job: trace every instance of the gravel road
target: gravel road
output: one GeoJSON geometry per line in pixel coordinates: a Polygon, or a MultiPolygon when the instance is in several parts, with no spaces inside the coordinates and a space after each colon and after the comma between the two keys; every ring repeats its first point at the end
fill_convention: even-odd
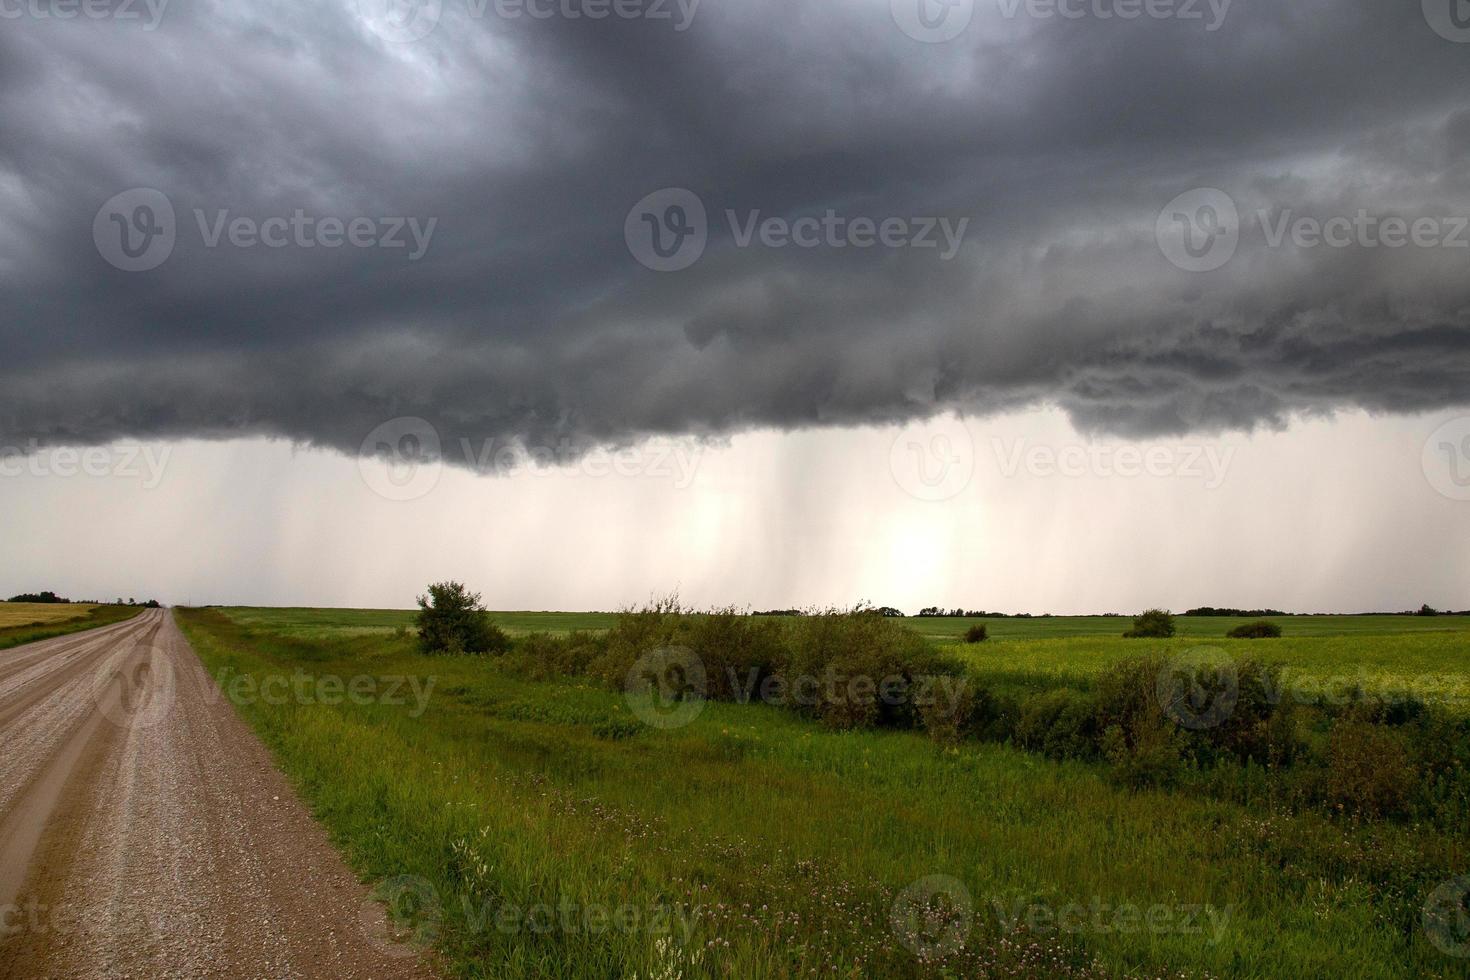
{"type": "Polygon", "coordinates": [[[300,978],[432,977],[434,972],[412,948],[393,943],[381,908],[347,868],[261,744],[218,691],[166,610],[150,610],[127,622],[0,652],[0,978],[161,977],[300,978]]]}

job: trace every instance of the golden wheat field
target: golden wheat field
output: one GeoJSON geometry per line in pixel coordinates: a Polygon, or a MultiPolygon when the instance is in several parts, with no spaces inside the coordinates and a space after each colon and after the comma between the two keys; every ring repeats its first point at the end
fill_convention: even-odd
{"type": "Polygon", "coordinates": [[[83,617],[96,607],[94,604],[80,603],[18,603],[0,602],[0,629],[35,624],[48,624],[83,617]]]}

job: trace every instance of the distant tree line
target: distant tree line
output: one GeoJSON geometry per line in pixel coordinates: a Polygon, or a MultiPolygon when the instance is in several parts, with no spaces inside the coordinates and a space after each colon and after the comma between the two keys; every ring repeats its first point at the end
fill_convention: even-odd
{"type": "MultiPolygon", "coordinates": [[[[50,604],[70,604],[74,602],[95,605],[106,605],[103,600],[75,600],[59,596],[55,592],[47,590],[36,593],[25,593],[11,597],[6,601],[15,603],[50,604]]],[[[113,604],[120,605],[141,606],[145,608],[161,608],[159,601],[155,599],[148,599],[141,603],[131,597],[126,600],[118,596],[113,604]]]]}
{"type": "Polygon", "coordinates": [[[1202,606],[1185,611],[1182,615],[1189,617],[1231,617],[1254,618],[1286,616],[1290,614],[1277,610],[1269,609],[1261,609],[1247,610],[1235,608],[1202,606]]]}

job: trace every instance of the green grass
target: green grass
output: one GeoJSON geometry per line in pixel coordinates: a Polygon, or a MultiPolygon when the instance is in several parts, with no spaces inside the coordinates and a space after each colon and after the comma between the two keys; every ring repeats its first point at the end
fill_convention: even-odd
{"type": "MultiPolygon", "coordinates": [[[[400,628],[412,628],[417,610],[402,610],[231,607],[223,611],[241,625],[267,627],[272,633],[300,638],[338,638],[355,635],[390,634],[400,628]]],[[[512,637],[537,632],[563,634],[576,630],[605,630],[612,625],[615,615],[608,613],[508,612],[495,612],[492,617],[512,637]]]]}
{"type": "MultiPolygon", "coordinates": [[[[1096,765],[1053,762],[1003,746],[975,744],[945,750],[916,733],[833,732],[769,706],[713,703],[688,727],[663,731],[638,724],[621,696],[581,682],[524,680],[481,658],[419,656],[394,630],[412,614],[399,611],[179,610],[178,616],[196,650],[229,690],[234,678],[305,673],[318,677],[413,675],[433,690],[421,715],[411,705],[238,702],[359,873],[373,882],[410,874],[430,883],[440,912],[425,918],[450,972],[467,977],[649,977],[670,964],[646,924],[591,933],[579,914],[589,908],[698,907],[689,940],[703,958],[683,976],[942,976],[905,949],[888,921],[894,899],[908,884],[935,874],[960,880],[976,902],[967,958],[953,960],[950,975],[1058,975],[1062,974],[1369,977],[1470,976],[1466,961],[1446,957],[1425,940],[1418,913],[1430,888],[1468,867],[1464,838],[1391,822],[1361,823],[1314,812],[1287,813],[1264,797],[1252,807],[1181,793],[1123,791],[1096,765]],[[1207,906],[1228,919],[1220,933],[1013,930],[995,909],[1105,905],[1207,906]],[[580,910],[544,931],[476,923],[481,914],[541,904],[580,910]]],[[[1317,669],[1364,663],[1394,673],[1462,655],[1455,638],[1428,634],[1381,644],[1343,636],[1280,641],[1276,648],[1317,669]]],[[[1100,637],[1094,641],[1019,640],[966,649],[984,667],[1080,680],[1136,641],[1100,637]]],[[[551,628],[554,621],[496,616],[511,630],[551,628]]],[[[573,614],[558,621],[564,630],[589,622],[573,614]]]]}
{"type": "Polygon", "coordinates": [[[0,650],[12,647],[108,625],[134,617],[143,611],[143,607],[107,604],[84,607],[84,614],[72,617],[0,628],[0,650]]]}
{"type": "Polygon", "coordinates": [[[984,677],[1001,686],[1036,688],[1055,686],[1089,687],[1096,674],[1108,665],[1137,654],[1156,651],[1184,654],[1194,651],[1223,651],[1234,656],[1255,656],[1282,663],[1293,691],[1310,698],[1324,681],[1333,683],[1328,692],[1340,690],[1344,683],[1360,683],[1368,691],[1455,695],[1462,707],[1470,707],[1470,632],[1425,632],[1382,635],[1352,633],[1288,636],[1279,639],[1235,640],[1213,637],[1187,636],[1164,640],[1128,639],[1109,637],[992,640],[977,644],[959,644],[948,647],[984,677]]]}

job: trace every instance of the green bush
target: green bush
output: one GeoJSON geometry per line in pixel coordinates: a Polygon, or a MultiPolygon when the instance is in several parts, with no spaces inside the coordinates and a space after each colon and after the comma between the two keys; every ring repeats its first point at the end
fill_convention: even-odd
{"type": "Polygon", "coordinates": [[[1161,609],[1149,609],[1133,619],[1133,628],[1122,635],[1127,638],[1169,638],[1175,635],[1176,629],[1174,617],[1169,611],[1161,609]]]}
{"type": "Polygon", "coordinates": [[[1099,733],[1095,700],[1080,692],[1065,688],[1059,688],[1028,697],[1022,703],[1016,729],[1017,742],[1023,747],[1037,751],[1055,759],[1086,758],[1096,755],[1099,747],[1099,733]]]}
{"type": "Polygon", "coordinates": [[[1370,816],[1379,816],[1403,813],[1407,808],[1419,779],[1406,741],[1401,733],[1389,728],[1344,717],[1333,724],[1329,744],[1329,771],[1327,789],[1331,801],[1341,807],[1370,816]]]}
{"type": "Polygon", "coordinates": [[[462,583],[449,581],[429,585],[427,596],[418,597],[419,612],[416,621],[421,649],[426,653],[479,654],[504,652],[510,645],[508,638],[492,621],[482,605],[480,593],[469,593],[462,583]]]}
{"type": "Polygon", "coordinates": [[[1117,723],[1110,726],[1102,734],[1102,753],[1109,762],[1112,776],[1118,782],[1131,788],[1166,787],[1176,783],[1184,767],[1184,740],[1178,728],[1156,707],[1129,720],[1127,729],[1117,723]]]}
{"type": "Polygon", "coordinates": [[[612,688],[623,689],[630,671],[640,659],[659,650],[687,647],[691,628],[692,615],[682,608],[676,594],[659,599],[651,600],[640,608],[626,608],[618,613],[613,625],[606,634],[597,657],[587,665],[587,673],[612,688]]]}
{"type": "Polygon", "coordinates": [[[964,636],[964,642],[968,644],[983,642],[988,639],[988,630],[986,624],[976,624],[969,627],[964,636]]]}
{"type": "Polygon", "coordinates": [[[1116,725],[1125,736],[1145,730],[1159,714],[1178,726],[1182,751],[1196,762],[1211,763],[1222,755],[1262,762],[1284,763],[1295,750],[1294,713],[1279,701],[1281,667],[1249,658],[1230,658],[1206,656],[1173,658],[1160,654],[1125,659],[1101,672],[1095,682],[1099,728],[1104,731],[1116,725]]]}
{"type": "Polygon", "coordinates": [[[970,677],[964,677],[955,695],[934,697],[919,706],[921,725],[931,737],[943,743],[952,744],[967,740],[997,740],[1010,733],[1004,726],[1005,704],[994,696],[990,690],[978,684],[970,677]]]}
{"type": "Polygon", "coordinates": [[[1282,634],[1281,626],[1268,621],[1262,620],[1236,626],[1227,633],[1227,637],[1238,639],[1279,638],[1282,634]]]}
{"type": "Polygon", "coordinates": [[[816,679],[814,703],[796,705],[799,711],[840,728],[880,726],[915,727],[919,722],[915,683],[921,677],[961,674],[962,666],[939,655],[925,639],[892,618],[855,611],[832,610],[805,615],[790,625],[789,654],[784,673],[788,682],[816,679]]]}
{"type": "Polygon", "coordinates": [[[605,641],[602,637],[580,631],[575,631],[566,636],[555,636],[542,632],[529,634],[514,642],[509,661],[525,675],[538,680],[561,676],[578,676],[586,673],[590,665],[600,657],[605,647],[605,641]]]}
{"type": "Polygon", "coordinates": [[[784,629],[778,620],[743,615],[728,607],[693,618],[687,627],[686,644],[702,663],[706,673],[707,697],[720,700],[758,700],[764,679],[782,671],[787,657],[784,629]]]}

